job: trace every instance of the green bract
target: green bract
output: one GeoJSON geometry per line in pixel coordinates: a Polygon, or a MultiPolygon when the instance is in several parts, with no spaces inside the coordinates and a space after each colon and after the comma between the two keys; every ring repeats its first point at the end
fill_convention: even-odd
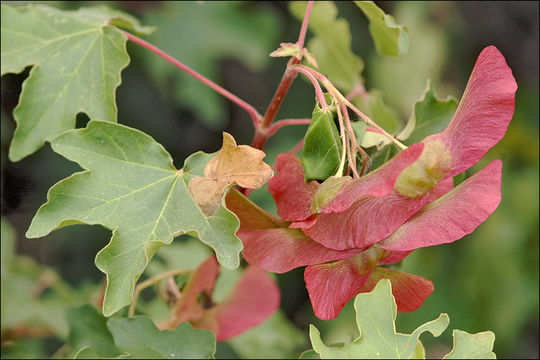
{"type": "MultiPolygon", "coordinates": [[[[80,164],[86,171],[76,173],[58,183],[49,190],[47,203],[40,208],[34,218],[27,233],[27,237],[41,237],[58,228],[77,223],[100,224],[114,231],[110,243],[98,253],[95,260],[96,266],[108,275],[108,285],[103,306],[104,315],[111,315],[131,301],[135,283],[158,248],[171,242],[175,236],[185,233],[195,236],[215,250],[219,263],[228,268],[236,268],[239,264],[239,254],[243,245],[235,235],[239,225],[238,217],[221,205],[213,216],[207,218],[195,203],[188,190],[184,173],[175,169],[170,156],[160,144],[142,132],[122,125],[101,121],[91,121],[86,128],[66,132],[54,139],[52,143],[53,150],[65,157],[80,164]]],[[[186,161],[186,168],[190,163],[190,157],[186,161]]]]}
{"type": "Polygon", "coordinates": [[[98,118],[113,122],[117,121],[117,108],[115,102],[115,90],[121,83],[120,72],[130,63],[126,48],[126,38],[110,22],[142,32],[149,31],[139,26],[131,16],[124,16],[118,11],[114,11],[104,7],[68,12],[40,5],[18,8],[2,5],[1,46],[1,74],[22,72],[27,66],[32,66],[29,77],[24,83],[19,103],[13,112],[17,125],[10,147],[9,158],[13,161],[17,161],[31,154],[60,133],[74,127],[77,113],[84,112],[92,119],[98,118]]]}
{"type": "Polygon", "coordinates": [[[339,166],[342,146],[337,128],[334,122],[334,117],[335,109],[329,108],[322,110],[317,103],[313,112],[312,119],[305,136],[305,141],[302,156],[302,163],[304,167],[306,182],[314,179],[323,180],[335,174],[339,166]]]}

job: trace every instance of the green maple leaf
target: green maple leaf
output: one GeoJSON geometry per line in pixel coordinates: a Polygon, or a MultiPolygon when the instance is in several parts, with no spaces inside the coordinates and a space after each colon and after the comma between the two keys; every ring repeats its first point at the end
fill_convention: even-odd
{"type": "Polygon", "coordinates": [[[19,103],[13,113],[17,126],[10,146],[9,157],[11,161],[18,161],[39,149],[44,143],[64,131],[74,128],[77,113],[84,112],[90,117],[115,122],[117,118],[117,108],[115,102],[115,90],[121,83],[120,72],[129,64],[129,57],[126,51],[127,38],[118,31],[113,24],[135,31],[148,33],[150,30],[139,25],[134,18],[104,7],[68,12],[41,5],[15,8],[1,4],[1,74],[22,72],[26,66],[32,66],[29,77],[24,81],[19,103]]]}
{"type": "Polygon", "coordinates": [[[149,318],[138,316],[131,318],[112,318],[108,320],[107,326],[114,338],[115,343],[119,349],[129,353],[131,358],[155,358],[178,359],[207,359],[212,358],[216,350],[216,345],[215,334],[211,331],[199,329],[193,329],[192,325],[186,322],[179,325],[176,329],[160,331],[149,318]]]}
{"type": "Polygon", "coordinates": [[[108,320],[88,304],[78,308],[71,309],[69,313],[71,328],[70,336],[68,341],[72,347],[79,349],[75,355],[76,359],[89,358],[120,358],[124,359],[143,358],[188,359],[212,358],[216,350],[216,337],[211,331],[195,329],[187,322],[180,324],[176,329],[160,331],[149,318],[141,316],[129,318],[112,318],[108,320]]]}
{"type": "MultiPolygon", "coordinates": [[[[187,186],[186,170],[190,168],[200,169],[200,164],[189,166],[191,157],[186,160],[185,171],[179,171],[174,168],[172,159],[162,146],[149,136],[135,129],[105,121],[90,121],[86,129],[77,129],[65,132],[52,141],[52,149],[68,159],[79,163],[86,171],[76,173],[54,185],[49,191],[47,204],[42,205],[33,219],[26,236],[30,238],[41,237],[58,228],[77,223],[100,224],[114,232],[109,244],[98,253],[95,260],[96,266],[107,275],[108,283],[102,310],[107,317],[131,302],[135,283],[158,248],[171,242],[175,236],[185,233],[195,236],[215,250],[219,263],[228,268],[236,268],[239,264],[239,253],[242,249],[242,243],[235,235],[239,225],[238,218],[221,204],[212,216],[205,216],[192,198],[187,186]]],[[[211,159],[206,155],[202,156],[198,153],[192,156],[197,159],[211,159]]]]}
{"type": "Polygon", "coordinates": [[[397,57],[406,53],[408,49],[409,41],[408,31],[407,27],[399,25],[396,23],[394,18],[390,15],[385,14],[383,10],[378,7],[373,1],[355,1],[356,5],[361,9],[368,18],[370,23],[369,28],[370,33],[375,43],[376,49],[379,54],[387,55],[397,57]]]}
{"type": "Polygon", "coordinates": [[[419,337],[423,332],[428,331],[434,336],[439,336],[447,327],[449,323],[448,314],[442,314],[435,320],[426,323],[420,326],[410,334],[395,333],[395,320],[397,312],[396,304],[391,292],[391,285],[389,280],[383,278],[370,293],[361,293],[355,298],[354,305],[356,313],[356,320],[360,333],[360,337],[349,344],[342,346],[327,346],[322,342],[319,331],[314,326],[310,324],[310,337],[314,350],[323,358],[405,358],[422,357],[424,353],[419,337]]]}

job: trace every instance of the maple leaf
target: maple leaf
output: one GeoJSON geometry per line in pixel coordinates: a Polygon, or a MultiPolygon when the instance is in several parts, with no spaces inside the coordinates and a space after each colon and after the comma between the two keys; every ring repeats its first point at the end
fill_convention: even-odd
{"type": "Polygon", "coordinates": [[[265,156],[264,152],[246,145],[237,145],[234,139],[230,134],[223,132],[223,142],[222,149],[213,159],[209,161],[204,170],[205,177],[195,177],[190,180],[188,184],[189,190],[194,199],[205,215],[212,216],[220,205],[224,190],[229,186],[235,184],[245,188],[256,189],[264,185],[273,175],[273,171],[270,166],[262,161],[265,156]]]}
{"type": "MultiPolygon", "coordinates": [[[[347,344],[336,344],[328,346],[323,343],[320,333],[315,326],[310,325],[310,338],[314,350],[309,350],[303,354],[312,356],[303,358],[369,359],[376,358],[401,359],[425,359],[424,347],[420,339],[421,334],[428,331],[437,338],[445,331],[449,324],[449,316],[443,313],[436,319],[423,324],[418,327],[410,334],[404,334],[396,332],[396,310],[399,311],[399,303],[395,297],[394,282],[386,280],[377,281],[373,284],[371,292],[357,295],[354,302],[359,337],[347,344]]],[[[454,348],[442,359],[495,359],[496,355],[492,352],[495,335],[490,331],[472,334],[459,330],[453,330],[454,348]]]]}
{"type": "Polygon", "coordinates": [[[216,333],[217,341],[222,341],[237,335],[261,323],[274,313],[279,308],[280,294],[277,286],[264,270],[256,266],[249,266],[244,272],[228,297],[222,302],[218,304],[213,303],[212,296],[216,279],[219,273],[219,265],[214,257],[210,257],[200,265],[189,278],[182,292],[182,296],[174,308],[169,319],[159,324],[160,328],[174,329],[183,322],[188,321],[196,328],[208,329],[216,333]],[[203,304],[198,303],[201,296],[206,299],[203,304]]]}
{"type": "Polygon", "coordinates": [[[419,352],[423,355],[423,347],[419,339],[422,333],[428,331],[435,337],[439,336],[448,326],[449,318],[447,314],[442,314],[436,319],[421,325],[410,334],[397,333],[395,328],[396,310],[396,303],[391,294],[392,287],[389,280],[381,280],[370,293],[359,294],[354,301],[354,306],[356,314],[356,320],[360,336],[349,344],[332,346],[327,346],[321,341],[320,333],[312,324],[310,328],[310,337],[314,350],[323,358],[336,358],[340,359],[351,358],[393,358],[398,359],[416,358],[419,352]]]}
{"type": "Polygon", "coordinates": [[[208,217],[203,214],[190,194],[187,185],[187,178],[195,175],[189,171],[195,171],[211,157],[206,154],[197,153],[186,159],[183,173],[176,170],[169,155],[162,146],[149,136],[139,131],[119,124],[94,120],[89,122],[86,128],[67,131],[53,140],[52,149],[63,156],[78,163],[86,170],[76,173],[53,186],[49,191],[47,203],[43,204],[34,217],[26,235],[30,238],[45,236],[54,229],[73,224],[100,224],[114,232],[110,243],[98,253],[95,260],[96,266],[107,274],[108,283],[103,306],[104,315],[109,316],[131,302],[136,282],[159,247],[171,243],[174,237],[184,233],[192,234],[214,249],[221,264],[229,268],[236,268],[239,264],[239,253],[242,248],[241,242],[235,235],[239,225],[238,218],[222,204],[212,216],[208,217]]]}
{"type": "Polygon", "coordinates": [[[17,126],[10,146],[9,157],[12,161],[18,161],[39,149],[45,141],[49,141],[62,132],[75,127],[76,114],[83,111],[92,119],[99,119],[116,122],[117,118],[117,109],[115,101],[115,90],[121,83],[120,72],[129,64],[129,57],[126,50],[126,38],[113,25],[119,26],[140,32],[149,33],[150,29],[139,26],[136,19],[119,11],[101,7],[68,12],[41,5],[15,8],[2,4],[1,59],[1,74],[18,73],[28,66],[33,66],[29,76],[24,82],[19,102],[13,113],[17,126]]]}

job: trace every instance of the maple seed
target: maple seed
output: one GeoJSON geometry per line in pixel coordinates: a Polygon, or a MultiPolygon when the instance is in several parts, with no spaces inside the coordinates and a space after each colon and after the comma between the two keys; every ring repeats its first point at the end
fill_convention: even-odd
{"type": "Polygon", "coordinates": [[[273,175],[273,171],[270,166],[262,161],[265,156],[264,152],[247,145],[237,145],[234,138],[229,134],[223,131],[223,144],[219,153],[209,161],[204,170],[204,177],[196,177],[190,180],[188,186],[189,190],[195,201],[203,213],[207,216],[212,216],[218,208],[221,202],[225,189],[230,186],[236,184],[245,188],[254,189],[262,187],[273,175]]]}

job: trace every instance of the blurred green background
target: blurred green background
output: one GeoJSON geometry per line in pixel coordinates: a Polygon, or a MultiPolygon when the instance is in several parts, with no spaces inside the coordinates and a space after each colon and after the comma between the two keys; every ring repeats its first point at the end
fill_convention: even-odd
{"type": "MultiPolygon", "coordinates": [[[[470,176],[496,157],[504,161],[502,202],[493,215],[472,234],[452,244],[417,250],[403,262],[401,269],[431,279],[436,289],[417,312],[398,315],[397,330],[406,333],[446,311],[451,319],[450,328],[440,338],[422,337],[429,357],[440,357],[452,347],[451,329],[460,329],[473,333],[492,329],[496,335],[494,352],[500,357],[538,358],[539,354],[539,75],[539,2],[375,2],[410,30],[409,53],[398,59],[376,55],[364,15],[353,3],[338,2],[339,15],[349,22],[352,38],[352,50],[366,62],[363,74],[367,89],[378,88],[403,122],[409,118],[413,102],[421,98],[427,79],[431,77],[438,96],[452,95],[460,98],[477,56],[484,47],[494,44],[505,57],[518,83],[515,114],[505,137],[482,161],[466,172],[470,176]]],[[[1,193],[2,216],[10,225],[2,224],[2,263],[10,252],[8,238],[14,238],[15,253],[29,256],[19,262],[20,281],[7,281],[2,268],[2,357],[50,357],[61,345],[69,332],[60,308],[47,307],[46,299],[55,296],[69,304],[95,299],[101,286],[102,275],[93,264],[94,255],[109,241],[110,231],[98,226],[74,226],[57,230],[45,238],[29,240],[23,236],[36,210],[46,199],[47,190],[56,182],[78,170],[78,166],[55,154],[48,145],[20,162],[12,163],[6,157],[15,125],[12,114],[28,69],[22,74],[3,76],[1,84],[1,193]],[[29,302],[25,292],[36,291],[32,281],[50,276],[53,287],[29,302]],[[20,334],[15,331],[23,325],[38,323],[43,333],[20,334]],[[46,265],[58,279],[40,265],[46,265]]],[[[104,3],[135,15],[146,25],[157,26],[158,31],[147,39],[264,112],[284,71],[286,59],[266,56],[283,42],[296,42],[301,23],[291,15],[286,2],[192,2],[126,1],[104,3]]],[[[250,119],[246,113],[146,50],[128,43],[131,65],[122,72],[122,84],[117,91],[119,122],[150,134],[171,153],[178,168],[187,155],[199,150],[214,152],[221,146],[221,130],[229,131],[242,145],[251,143],[253,132],[250,119]]],[[[273,349],[265,354],[271,357],[295,356],[308,347],[306,334],[310,322],[318,326],[326,343],[349,341],[355,337],[354,311],[349,303],[337,319],[325,323],[314,317],[303,280],[303,268],[276,277],[282,291],[282,311],[285,316],[274,319],[258,332],[273,349]],[[277,331],[282,331],[289,341],[268,338],[277,331]]],[[[306,81],[295,80],[276,119],[309,117],[314,104],[314,91],[306,81]]],[[[273,164],[276,154],[290,150],[302,137],[306,126],[282,129],[266,144],[267,161],[273,164]]],[[[255,356],[263,354],[254,335],[218,345],[218,356],[255,356]]],[[[252,199],[271,212],[275,212],[273,201],[264,188],[253,192],[252,199]]],[[[93,6],[96,2],[58,1],[47,4],[65,9],[93,6]]],[[[78,126],[84,126],[88,119],[82,113],[78,118],[78,126]]],[[[28,2],[9,2],[23,5],[28,2]]]]}

